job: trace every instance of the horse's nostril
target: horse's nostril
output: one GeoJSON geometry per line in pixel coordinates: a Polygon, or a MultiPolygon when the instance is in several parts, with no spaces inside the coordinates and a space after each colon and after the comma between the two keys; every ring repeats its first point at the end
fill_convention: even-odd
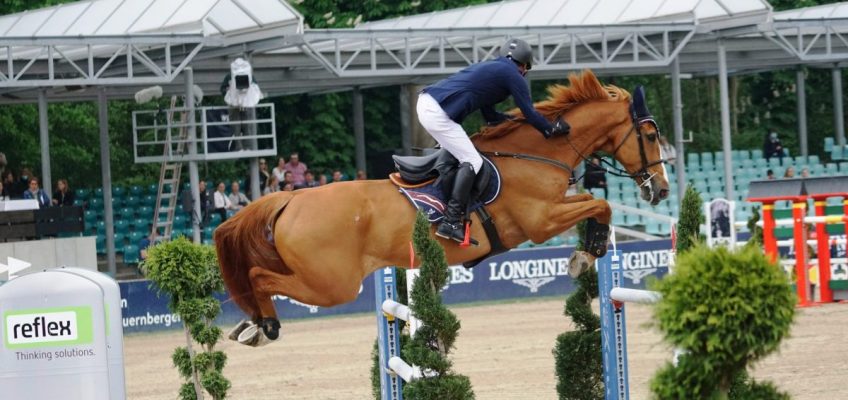
{"type": "Polygon", "coordinates": [[[659,191],[659,195],[660,199],[664,199],[668,197],[669,193],[669,190],[667,189],[662,189],[659,191]]]}

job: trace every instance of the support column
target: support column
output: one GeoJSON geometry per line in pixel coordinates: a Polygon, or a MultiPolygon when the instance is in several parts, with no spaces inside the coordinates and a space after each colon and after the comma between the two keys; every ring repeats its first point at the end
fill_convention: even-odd
{"type": "Polygon", "coordinates": [[[805,82],[805,73],[803,69],[796,70],[796,85],[797,107],[797,111],[798,137],[800,149],[800,155],[805,157],[808,156],[808,137],[807,132],[806,109],[805,82]]]}
{"type": "Polygon", "coordinates": [[[718,43],[719,78],[720,94],[721,125],[722,133],[722,143],[725,184],[725,195],[728,200],[735,201],[733,179],[732,161],[731,152],[731,142],[729,100],[728,77],[726,58],[726,47],[721,39],[718,43]]]}
{"type": "Polygon", "coordinates": [[[353,92],[353,118],[355,142],[355,155],[356,169],[366,171],[366,157],[365,144],[364,125],[363,104],[362,95],[359,87],[354,87],[353,92]]]}
{"type": "Polygon", "coordinates": [[[671,83],[672,87],[673,116],[674,142],[676,154],[675,169],[677,180],[678,201],[682,203],[685,194],[686,186],[686,179],[683,136],[683,131],[682,110],[683,106],[682,101],[680,77],[679,58],[675,57],[672,63],[671,83]]]}
{"type": "Polygon", "coordinates": [[[402,149],[402,154],[408,156],[412,155],[412,136],[411,119],[410,96],[410,85],[401,85],[400,88],[399,102],[400,120],[400,125],[402,149]]]}
{"type": "Polygon", "coordinates": [[[48,111],[48,105],[46,97],[46,90],[42,89],[38,93],[39,130],[40,132],[41,159],[41,187],[47,194],[52,200],[51,164],[49,146],[48,111]]]}
{"type": "Polygon", "coordinates": [[[116,275],[116,258],[114,234],[114,226],[112,196],[109,131],[108,106],[105,88],[101,87],[98,92],[98,112],[100,149],[102,178],[102,185],[104,208],[105,235],[108,270],[108,274],[114,278],[116,275]]]}
{"type": "Polygon", "coordinates": [[[842,148],[846,145],[843,108],[842,89],[841,68],[832,68],[832,81],[833,103],[834,125],[836,144],[842,148]]]}
{"type": "Polygon", "coordinates": [[[194,243],[201,243],[201,231],[200,222],[202,217],[199,193],[199,175],[197,161],[194,161],[197,155],[196,117],[195,117],[193,89],[194,84],[193,79],[193,70],[190,66],[184,69],[185,95],[185,106],[188,118],[187,119],[188,125],[187,130],[189,153],[192,161],[189,161],[189,169],[190,187],[193,209],[191,218],[193,231],[192,239],[194,243]]]}

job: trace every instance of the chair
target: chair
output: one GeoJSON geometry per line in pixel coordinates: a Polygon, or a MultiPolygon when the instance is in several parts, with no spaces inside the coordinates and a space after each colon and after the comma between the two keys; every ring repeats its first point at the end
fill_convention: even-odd
{"type": "Polygon", "coordinates": [[[146,235],[146,233],[142,231],[134,231],[125,236],[127,240],[128,240],[130,244],[136,244],[140,242],[146,235]]]}
{"type": "Polygon", "coordinates": [[[112,193],[113,197],[122,197],[126,195],[126,190],[124,187],[120,186],[113,186],[112,189],[112,193]]]}
{"type": "Polygon", "coordinates": [[[142,206],[138,208],[138,213],[137,213],[140,218],[146,218],[152,220],[154,212],[154,210],[152,206],[142,206]]]}
{"type": "Polygon", "coordinates": [[[89,190],[87,189],[82,189],[80,188],[75,190],[75,198],[79,200],[87,200],[87,199],[90,194],[89,190]]]}
{"type": "Polygon", "coordinates": [[[824,140],[824,151],[829,152],[831,152],[834,146],[834,139],[831,137],[826,137],[824,140]]]}
{"type": "Polygon", "coordinates": [[[121,234],[127,234],[130,230],[130,224],[129,220],[125,219],[119,219],[114,221],[113,226],[114,224],[114,230],[116,234],[120,233],[121,234]]]}
{"type": "Polygon", "coordinates": [[[151,222],[150,218],[136,218],[131,221],[132,230],[136,232],[146,233],[151,222]]]}
{"type": "Polygon", "coordinates": [[[133,244],[128,244],[123,247],[123,259],[125,264],[138,264],[140,261],[139,250],[137,245],[133,244]]]}
{"type": "Polygon", "coordinates": [[[156,203],[156,200],[157,196],[155,195],[149,195],[149,194],[143,196],[140,204],[143,206],[155,207],[156,203]]]}
{"type": "Polygon", "coordinates": [[[685,157],[686,157],[687,163],[687,165],[690,160],[695,163],[698,164],[700,163],[700,158],[698,153],[687,153],[685,157]]]}
{"type": "Polygon", "coordinates": [[[700,153],[700,159],[702,166],[705,162],[709,162],[711,165],[713,162],[713,154],[710,152],[704,152],[700,153]]]}
{"type": "Polygon", "coordinates": [[[751,158],[754,159],[759,159],[763,158],[763,153],[761,149],[755,149],[751,150],[751,158]]]}
{"type": "Polygon", "coordinates": [[[105,237],[101,235],[98,235],[95,240],[96,248],[96,252],[98,255],[102,255],[106,254],[106,250],[105,237]]]}
{"type": "Polygon", "coordinates": [[[131,196],[140,197],[144,195],[144,190],[141,186],[137,185],[134,185],[129,188],[129,192],[131,196]]]}
{"type": "Polygon", "coordinates": [[[151,184],[147,186],[147,193],[151,195],[156,196],[158,193],[158,184],[151,184]]]}
{"type": "Polygon", "coordinates": [[[127,196],[124,202],[124,207],[126,207],[135,208],[139,206],[141,202],[141,198],[137,196],[129,195],[131,196],[127,196]]]}
{"type": "Polygon", "coordinates": [[[826,172],[828,176],[837,175],[839,174],[839,170],[837,164],[833,163],[827,163],[826,166],[826,172]]]}

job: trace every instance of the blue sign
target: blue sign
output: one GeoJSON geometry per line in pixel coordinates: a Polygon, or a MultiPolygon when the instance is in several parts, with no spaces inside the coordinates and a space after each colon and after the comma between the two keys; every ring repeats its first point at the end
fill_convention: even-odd
{"type": "MultiPolygon", "coordinates": [[[[574,248],[562,246],[513,250],[486,260],[471,270],[458,266],[451,266],[449,282],[443,292],[443,301],[448,304],[537,297],[566,296],[574,290],[574,283],[567,273],[567,262],[574,248]]],[[[146,280],[120,282],[124,332],[144,332],[180,328],[181,322],[178,315],[171,313],[167,306],[169,299],[166,294],[157,295],[157,290],[146,280]]],[[[667,273],[670,246],[670,240],[619,243],[617,249],[622,251],[623,287],[644,288],[649,277],[660,278],[667,273]]],[[[276,296],[274,300],[280,318],[289,319],[370,312],[374,312],[375,286],[372,275],[363,280],[358,298],[353,302],[329,308],[308,305],[283,296],[276,296]]],[[[247,316],[223,293],[219,298],[222,302],[222,313],[216,323],[232,326],[247,316]]]]}

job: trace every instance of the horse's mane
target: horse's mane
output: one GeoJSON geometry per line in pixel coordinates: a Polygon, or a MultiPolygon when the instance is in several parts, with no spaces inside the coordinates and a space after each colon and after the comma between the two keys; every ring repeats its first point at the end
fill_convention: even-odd
{"type": "MultiPolygon", "coordinates": [[[[537,111],[549,120],[582,103],[592,101],[624,101],[630,99],[630,94],[625,90],[613,85],[602,85],[591,70],[585,70],[579,75],[573,73],[568,76],[570,86],[554,85],[548,87],[549,98],[545,100],[534,104],[537,111]]],[[[511,115],[517,117],[520,121],[508,121],[492,127],[486,127],[477,134],[484,137],[498,137],[506,134],[523,124],[523,113],[517,108],[507,112],[511,115]]]]}

